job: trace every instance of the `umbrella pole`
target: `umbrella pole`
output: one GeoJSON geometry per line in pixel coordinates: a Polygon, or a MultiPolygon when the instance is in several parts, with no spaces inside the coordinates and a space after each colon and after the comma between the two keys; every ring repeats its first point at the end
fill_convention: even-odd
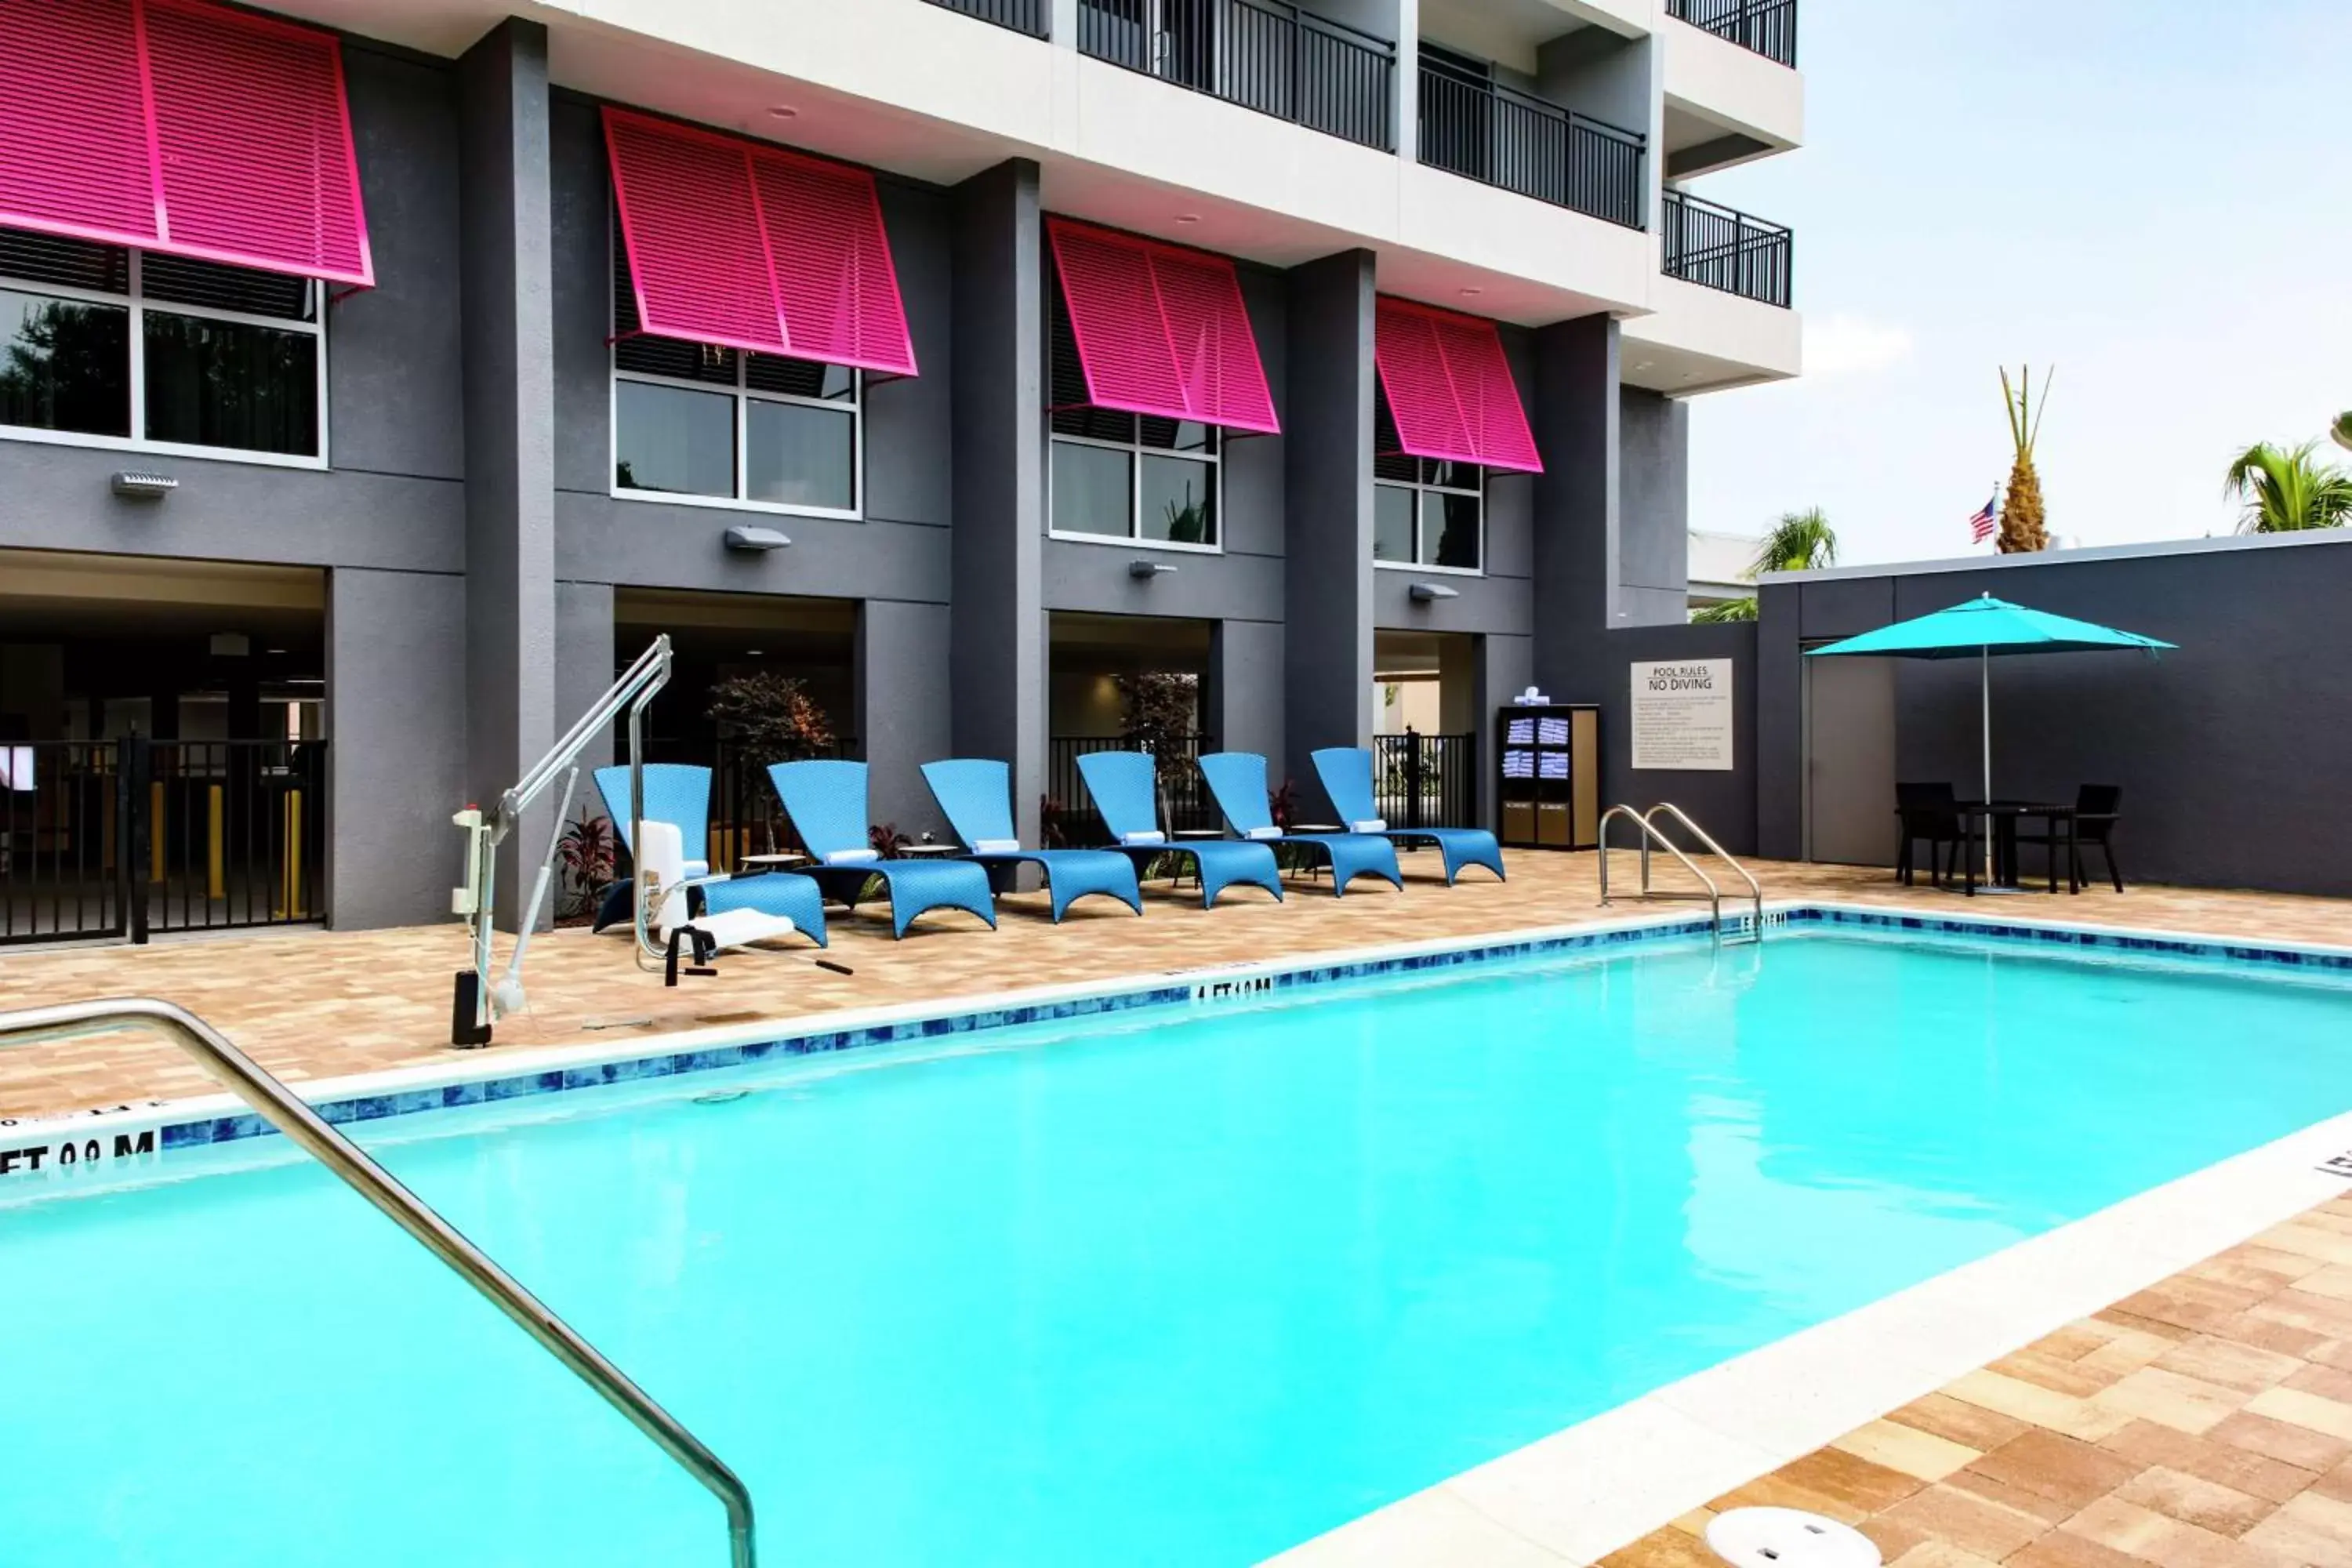
{"type": "Polygon", "coordinates": [[[1984,879],[1988,889],[1994,883],[1993,822],[1990,810],[1992,801],[1991,739],[1990,711],[1990,646],[1980,648],[1980,708],[1983,799],[1988,809],[1983,818],[1984,842],[1984,879]]]}

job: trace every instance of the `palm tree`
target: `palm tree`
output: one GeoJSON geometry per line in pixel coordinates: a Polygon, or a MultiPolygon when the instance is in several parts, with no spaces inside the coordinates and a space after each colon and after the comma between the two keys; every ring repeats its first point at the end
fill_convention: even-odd
{"type": "Polygon", "coordinates": [[[2244,504],[2241,532],[2272,533],[2352,525],[2352,477],[2316,459],[2316,439],[2290,450],[2258,442],[2232,462],[2225,480],[2224,495],[2244,504]]]}
{"type": "Polygon", "coordinates": [[[2049,549],[2042,497],[2034,459],[2041,416],[2054,371],[2045,371],[2041,405],[2033,401],[2030,365],[2021,369],[2020,383],[2013,390],[2004,366],[2000,374],[2015,456],[2001,510],[1998,551],[2001,553],[2033,552],[2049,549]]]}
{"type": "MultiPolygon", "coordinates": [[[[1750,582],[1768,573],[1821,569],[1835,564],[1838,549],[1837,535],[1820,508],[1784,514],[1759,542],[1756,558],[1744,574],[1750,582]]],[[[1693,615],[1692,621],[1698,624],[1717,624],[1756,620],[1758,613],[1757,600],[1751,596],[1710,606],[1693,615]]]]}

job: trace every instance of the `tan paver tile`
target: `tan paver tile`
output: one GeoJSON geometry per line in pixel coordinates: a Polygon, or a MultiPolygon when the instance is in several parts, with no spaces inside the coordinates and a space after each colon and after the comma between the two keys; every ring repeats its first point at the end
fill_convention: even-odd
{"type": "Polygon", "coordinates": [[[2249,1402],[2249,1393],[2152,1366],[2135,1372],[2097,1394],[2091,1403],[2106,1409],[2119,1411],[2193,1434],[2204,1432],[2249,1402]]]}
{"type": "Polygon", "coordinates": [[[2246,1532],[2245,1543],[2274,1554],[2275,1558],[2292,1563],[2308,1563],[2328,1568],[2352,1562],[2352,1503],[2307,1492],[2280,1507],[2270,1517],[2246,1532]]]}
{"type": "Polygon", "coordinates": [[[2031,1429],[2030,1424],[1939,1392],[1925,1396],[1889,1414],[1885,1418],[1981,1451],[1989,1451],[2031,1429]]]}
{"type": "Polygon", "coordinates": [[[2049,1526],[2042,1520],[1940,1482],[1918,1492],[1885,1511],[1887,1518],[1914,1526],[1928,1536],[1999,1562],[2043,1533],[2049,1526]]]}
{"type": "Polygon", "coordinates": [[[2306,1363],[2294,1371],[2282,1382],[2284,1387],[2299,1392],[2311,1394],[2340,1403],[2352,1403],[2352,1372],[2327,1365],[2306,1363]]]}
{"type": "Polygon", "coordinates": [[[2080,1535],[2128,1555],[2138,1556],[2168,1568],[2279,1568],[2267,1553],[2241,1541],[2198,1527],[2110,1496],[2093,1503],[2062,1527],[2064,1532],[2080,1535]]]}
{"type": "Polygon", "coordinates": [[[2234,1537],[2242,1535],[2273,1510],[2277,1504],[2184,1472],[2158,1466],[2140,1473],[2114,1492],[2118,1499],[2217,1533],[2234,1537]]]}
{"type": "Polygon", "coordinates": [[[2114,1451],[2053,1432],[2037,1430],[2027,1433],[1970,1464],[1969,1470],[2062,1504],[2069,1513],[2126,1482],[2139,1467],[2114,1451]]]}
{"type": "Polygon", "coordinates": [[[2267,1390],[2247,1401],[2247,1412],[2305,1427],[2340,1440],[2352,1441],[2352,1405],[2293,1389],[2281,1387],[2267,1390]]]}
{"type": "Polygon", "coordinates": [[[1661,1531],[1602,1558],[1596,1568],[1724,1568],[1724,1562],[1698,1539],[1680,1531],[1661,1531]]]}
{"type": "Polygon", "coordinates": [[[1941,1542],[1931,1541],[1922,1542],[1892,1562],[1889,1568],[1999,1568],[1994,1561],[1941,1542]]]}
{"type": "Polygon", "coordinates": [[[2243,1410],[2212,1427],[2209,1436],[2217,1441],[2320,1474],[2352,1457],[2352,1444],[2311,1428],[2243,1410]]]}
{"type": "Polygon", "coordinates": [[[1832,1447],[1922,1481],[1939,1480],[1979,1457],[1979,1449],[1890,1419],[1881,1419],[1843,1436],[1832,1447]]]}
{"type": "Polygon", "coordinates": [[[2275,1384],[2287,1382],[2306,1365],[2293,1355],[2246,1346],[2231,1340],[2203,1334],[2170,1348],[2152,1364],[2162,1369],[2251,1394],[2275,1384]]]}
{"type": "Polygon", "coordinates": [[[2315,1472],[2259,1453],[2215,1440],[2218,1432],[2197,1437],[2153,1423],[2137,1422],[2098,1445],[2140,1468],[2160,1466],[2187,1473],[2277,1503],[2285,1500],[2315,1483],[2315,1472]]]}
{"type": "Polygon", "coordinates": [[[2058,1531],[2044,1536],[2008,1559],[2004,1568],[2156,1568],[2147,1559],[2126,1554],[2088,1538],[2058,1531]]]}
{"type": "Polygon", "coordinates": [[[2127,1424],[2134,1413],[2119,1407],[2095,1403],[2053,1391],[1988,1370],[1980,1370],[1955,1381],[1940,1392],[2027,1423],[2094,1442],[2127,1424]]]}

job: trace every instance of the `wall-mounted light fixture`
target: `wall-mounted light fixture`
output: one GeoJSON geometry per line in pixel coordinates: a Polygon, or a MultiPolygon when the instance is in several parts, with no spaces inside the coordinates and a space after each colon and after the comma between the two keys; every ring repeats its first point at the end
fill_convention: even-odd
{"type": "Polygon", "coordinates": [[[738,525],[727,528],[722,538],[728,550],[751,552],[764,552],[788,547],[792,542],[789,537],[772,528],[753,525],[738,525]]]}
{"type": "Polygon", "coordinates": [[[110,489],[114,495],[126,499],[154,501],[164,499],[176,489],[178,481],[170,476],[146,471],[126,470],[114,472],[110,478],[110,489]]]}
{"type": "Polygon", "coordinates": [[[1433,583],[1416,582],[1409,586],[1409,596],[1416,604],[1428,604],[1440,600],[1459,597],[1458,591],[1454,588],[1433,583]]]}
{"type": "Polygon", "coordinates": [[[1147,581],[1161,574],[1174,574],[1180,569],[1175,565],[1139,558],[1131,560],[1127,567],[1130,578],[1147,581]]]}

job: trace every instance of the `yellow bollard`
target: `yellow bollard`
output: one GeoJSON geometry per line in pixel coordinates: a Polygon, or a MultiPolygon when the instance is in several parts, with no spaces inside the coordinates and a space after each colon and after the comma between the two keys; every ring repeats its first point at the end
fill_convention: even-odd
{"type": "Polygon", "coordinates": [[[224,800],[222,785],[215,784],[208,788],[207,863],[207,898],[213,900],[225,900],[224,800]]]}
{"type": "Polygon", "coordinates": [[[151,843],[151,881],[159,884],[166,880],[166,857],[167,837],[165,815],[165,786],[162,781],[151,782],[150,821],[151,843]]]}
{"type": "Polygon", "coordinates": [[[299,789],[287,792],[285,808],[285,847],[283,858],[283,882],[278,918],[291,920],[302,918],[300,889],[301,797],[299,789]]]}

